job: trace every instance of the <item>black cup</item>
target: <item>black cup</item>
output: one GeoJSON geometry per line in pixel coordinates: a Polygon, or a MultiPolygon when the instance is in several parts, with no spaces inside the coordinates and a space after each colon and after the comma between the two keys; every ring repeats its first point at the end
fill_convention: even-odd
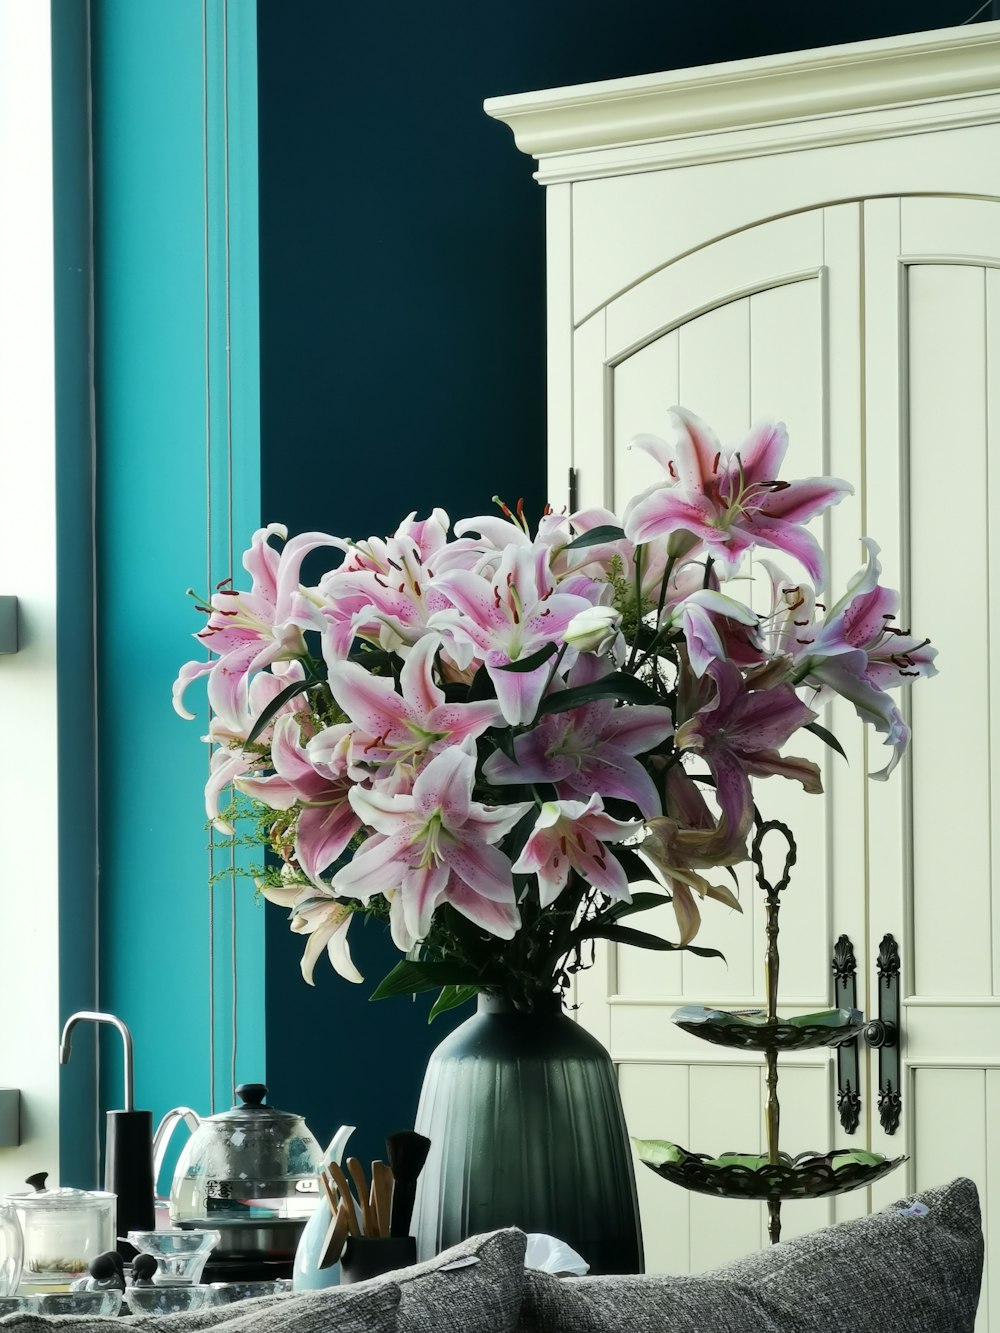
{"type": "Polygon", "coordinates": [[[416,1264],[416,1242],[414,1237],[368,1237],[348,1236],[340,1262],[341,1268],[341,1285],[347,1285],[373,1278],[389,1272],[416,1264]]]}

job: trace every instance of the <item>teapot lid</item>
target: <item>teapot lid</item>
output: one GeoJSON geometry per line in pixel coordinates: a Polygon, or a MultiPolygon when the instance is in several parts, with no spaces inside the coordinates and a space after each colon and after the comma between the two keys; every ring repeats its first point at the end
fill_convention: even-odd
{"type": "Polygon", "coordinates": [[[227,1125],[235,1123],[246,1123],[262,1124],[265,1120],[290,1127],[294,1124],[301,1122],[302,1116],[280,1110],[272,1106],[262,1105],[268,1091],[264,1083],[245,1083],[237,1086],[235,1090],[241,1102],[230,1109],[207,1118],[210,1123],[227,1125]]]}
{"type": "Polygon", "coordinates": [[[24,1208],[67,1209],[99,1207],[105,1205],[107,1201],[115,1198],[115,1194],[99,1191],[90,1191],[69,1187],[50,1189],[46,1188],[48,1173],[40,1172],[27,1178],[25,1183],[31,1187],[31,1192],[11,1194],[7,1196],[17,1207],[24,1208]]]}

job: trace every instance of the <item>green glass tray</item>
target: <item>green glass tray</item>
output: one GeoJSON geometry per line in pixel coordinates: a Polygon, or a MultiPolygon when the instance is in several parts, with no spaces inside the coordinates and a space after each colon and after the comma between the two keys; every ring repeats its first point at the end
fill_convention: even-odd
{"type": "Polygon", "coordinates": [[[763,1010],[728,1011],[694,1006],[686,1006],[673,1012],[672,1021],[683,1030],[699,1038],[719,1045],[737,1049],[761,1051],[774,1050],[780,1051],[803,1050],[826,1046],[838,1046],[858,1036],[865,1027],[865,1017],[859,1010],[838,1008],[769,1022],[763,1010]]]}
{"type": "Polygon", "coordinates": [[[723,1197],[762,1200],[787,1200],[815,1198],[843,1193],[871,1184],[899,1166],[906,1158],[889,1159],[879,1154],[858,1150],[834,1150],[828,1153],[805,1152],[794,1157],[781,1153],[779,1163],[771,1165],[765,1155],[725,1153],[715,1158],[691,1152],[671,1142],[635,1139],[634,1143],[641,1161],[660,1176],[691,1191],[723,1197]]]}

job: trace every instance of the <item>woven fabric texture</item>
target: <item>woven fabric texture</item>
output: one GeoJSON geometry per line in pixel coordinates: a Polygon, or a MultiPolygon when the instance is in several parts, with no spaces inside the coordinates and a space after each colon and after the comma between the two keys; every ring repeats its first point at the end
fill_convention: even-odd
{"type": "Polygon", "coordinates": [[[513,1333],[517,1328],[524,1286],[525,1234],[515,1229],[508,1229],[469,1239],[429,1261],[391,1275],[402,1294],[397,1325],[398,1333],[513,1333]]]}
{"type": "Polygon", "coordinates": [[[91,1319],[79,1316],[44,1316],[17,1313],[0,1318],[0,1333],[50,1333],[54,1330],[78,1333],[201,1333],[204,1329],[217,1333],[396,1333],[400,1290],[394,1283],[337,1288],[294,1296],[268,1297],[189,1314],[91,1319]]]}
{"type": "Polygon", "coordinates": [[[962,1179],[900,1202],[882,1212],[783,1243],[703,1275],[679,1277],[613,1277],[558,1280],[539,1273],[527,1273],[520,1326],[524,1333],[685,1333],[973,1333],[983,1266],[983,1242],[978,1195],[973,1182],[962,1179]],[[925,1215],[907,1215],[902,1210],[916,1201],[927,1207],[925,1215]]]}

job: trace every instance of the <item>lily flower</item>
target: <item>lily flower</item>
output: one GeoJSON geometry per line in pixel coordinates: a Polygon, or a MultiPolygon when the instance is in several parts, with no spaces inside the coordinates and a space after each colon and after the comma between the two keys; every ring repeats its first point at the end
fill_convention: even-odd
{"type": "Polygon", "coordinates": [[[487,577],[469,570],[450,570],[436,577],[435,587],[452,605],[430,617],[427,625],[445,636],[448,652],[460,669],[480,658],[492,680],[504,718],[514,726],[532,722],[552,674],[549,661],[530,672],[509,671],[501,669],[554,642],[558,644],[574,615],[591,607],[592,600],[576,594],[559,592],[550,567],[550,548],[510,544],[504,549],[494,575],[487,577]]]}
{"type": "Polygon", "coordinates": [[[806,759],[783,756],[777,750],[798,729],[818,716],[799,699],[791,685],[780,684],[761,690],[748,690],[739,670],[730,662],[718,659],[709,666],[705,679],[714,684],[714,696],[678,727],[674,742],[680,750],[698,750],[705,759],[716,783],[716,793],[721,811],[720,834],[725,841],[744,839],[753,821],[753,801],[749,778],[779,775],[798,780],[808,793],[822,792],[820,772],[816,764],[806,759]]]}
{"type": "MultiPolygon", "coordinates": [[[[635,756],[651,751],[673,734],[673,722],[669,709],[656,705],[633,705],[617,708],[611,699],[596,699],[578,708],[543,716],[531,730],[515,738],[513,761],[499,751],[490,756],[482,769],[488,781],[495,784],[554,783],[559,799],[589,799],[591,795],[629,800],[647,818],[662,811],[660,798],[650,775],[635,756]]],[[[611,668],[591,657],[581,658],[569,677],[573,685],[597,679],[611,668]]],[[[553,689],[566,688],[557,679],[553,689]]]]}
{"type": "Polygon", "coordinates": [[[937,675],[935,647],[892,625],[899,608],[899,593],[879,584],[881,572],[878,543],[865,538],[866,563],[850,580],[846,592],[818,623],[816,601],[810,587],[795,583],[769,562],[764,562],[772,582],[772,611],[770,633],[773,647],[786,655],[796,665],[795,680],[817,689],[817,703],[835,692],[851,702],[859,716],[884,735],[893,752],[885,768],[869,776],[882,781],[894,770],[909,742],[910,732],[896,704],[885,692],[917,678],[937,675]]]}
{"type": "Polygon", "coordinates": [[[243,565],[253,578],[250,592],[222,587],[212,596],[208,624],[194,636],[218,656],[216,660],[186,662],[173,687],[173,706],[180,716],[189,719],[195,716],[184,708],[183,697],[188,684],[202,675],[208,675],[208,699],[211,707],[230,727],[238,727],[247,709],[249,676],[273,662],[300,658],[307,654],[303,631],[324,627],[315,600],[299,586],[301,564],[308,552],[323,546],[343,546],[342,540],[315,531],[292,538],[280,553],[268,542],[272,535],[285,540],[288,530],[281,524],[272,524],[255,532],[250,549],[243,556],[243,565]]]}
{"type": "MultiPolygon", "coordinates": [[[[234,779],[239,790],[276,810],[287,810],[300,803],[302,807],[297,817],[293,855],[301,870],[313,884],[323,888],[319,875],[342,855],[361,824],[348,799],[353,783],[346,773],[346,762],[337,769],[314,761],[302,741],[299,721],[294,715],[284,714],[275,721],[271,745],[272,776],[245,776],[234,779]]],[[[349,729],[345,723],[341,729],[341,735],[349,729]]]]}
{"type": "Polygon", "coordinates": [[[331,887],[340,895],[369,900],[373,894],[400,895],[400,913],[409,947],[427,936],[435,908],[444,901],[498,938],[512,939],[520,923],[513,886],[510,860],[493,844],[505,835],[531,807],[527,802],[493,808],[471,800],[476,764],[475,757],[455,745],[434,756],[418,774],[411,793],[388,795],[377,789],[352,788],[349,799],[360,820],[375,832],[335,876],[331,887]]]}
{"type": "Polygon", "coordinates": [[[716,823],[692,779],[678,766],[669,771],[666,781],[666,802],[668,814],[647,820],[645,839],[635,847],[637,852],[671,893],[673,909],[680,933],[680,944],[687,945],[697,934],[701,921],[696,897],[716,900],[738,912],[743,912],[739,901],[727,886],[711,884],[699,871],[738,863],[747,859],[744,837],[727,835],[721,822],[716,823]]]}
{"type": "Polygon", "coordinates": [[[352,908],[325,891],[318,891],[315,887],[298,885],[286,887],[264,887],[261,892],[267,900],[290,909],[290,931],[308,936],[300,967],[301,973],[307,984],[314,985],[313,974],[315,964],[325,948],[335,971],[346,980],[357,983],[365,980],[352,961],[346,934],[353,914],[352,908]]]}
{"type": "Polygon", "coordinates": [[[696,676],[702,676],[713,661],[728,658],[727,647],[715,620],[720,618],[751,629],[750,643],[756,639],[759,618],[749,607],[711,588],[701,588],[674,602],[666,609],[662,624],[666,627],[679,627],[684,633],[690,665],[696,676]]]}
{"type": "Polygon", "coordinates": [[[518,860],[513,867],[515,873],[535,874],[538,880],[540,904],[543,909],[556,900],[567,884],[570,870],[574,870],[588,883],[612,899],[631,901],[627,877],[621,864],[607,849],[606,844],[621,842],[641,828],[641,820],[620,821],[605,813],[601,797],[594,793],[586,803],[578,801],[557,801],[543,803],[532,831],[518,860]]]}
{"type": "Polygon", "coordinates": [[[724,578],[736,572],[744,554],[755,544],[782,550],[799,561],[819,587],[824,583],[825,563],[819,543],[801,525],[854,491],[847,482],[832,478],[812,478],[787,483],[776,478],[788,445],[787,431],[782,423],[764,423],[755,427],[742,445],[725,450],[709,427],[693,414],[676,407],[671,411],[679,430],[673,450],[656,436],[638,436],[632,443],[659,462],[668,474],[668,482],[653,486],[631,500],[625,510],[624,527],[629,540],[641,545],[677,533],[688,533],[714,558],[724,578]]]}
{"type": "MultiPolygon", "coordinates": [[[[447,703],[444,691],[435,683],[433,667],[440,639],[430,634],[417,642],[405,660],[400,675],[401,693],[397,692],[393,678],[376,677],[359,664],[347,661],[335,662],[329,666],[329,683],[336,701],[355,725],[350,737],[350,759],[353,777],[367,777],[367,767],[414,763],[447,747],[474,739],[503,719],[496,700],[468,703],[447,703]]],[[[308,747],[311,760],[328,763],[332,751],[341,743],[342,733],[336,727],[315,736],[308,747]]]]}

